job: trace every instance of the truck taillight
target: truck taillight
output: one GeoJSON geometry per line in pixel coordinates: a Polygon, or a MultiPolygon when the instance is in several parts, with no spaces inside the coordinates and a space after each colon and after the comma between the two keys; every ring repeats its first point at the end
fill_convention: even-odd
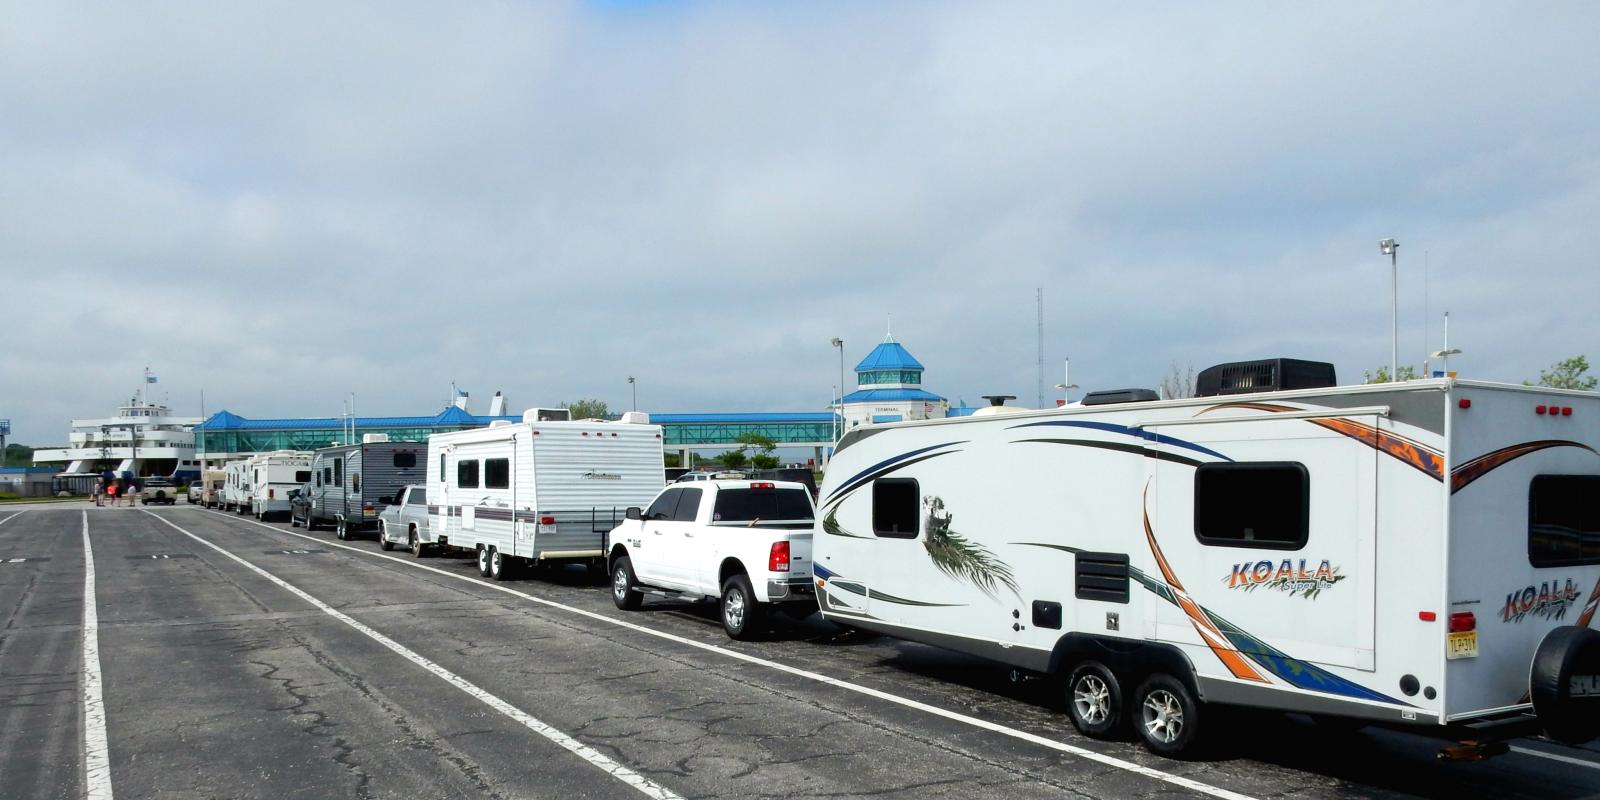
{"type": "Polygon", "coordinates": [[[775,488],[773,483],[767,482],[754,482],[749,484],[749,488],[754,489],[771,489],[775,488]]]}
{"type": "Polygon", "coordinates": [[[1476,622],[1474,612],[1457,612],[1451,614],[1449,618],[1449,632],[1454,633],[1475,631],[1476,627],[1476,622]]]}
{"type": "Polygon", "coordinates": [[[271,499],[275,498],[275,489],[269,488],[268,493],[268,499],[271,499]]]}
{"type": "Polygon", "coordinates": [[[772,543],[769,554],[769,571],[778,572],[787,572],[790,568],[790,544],[786,540],[772,543]]]}

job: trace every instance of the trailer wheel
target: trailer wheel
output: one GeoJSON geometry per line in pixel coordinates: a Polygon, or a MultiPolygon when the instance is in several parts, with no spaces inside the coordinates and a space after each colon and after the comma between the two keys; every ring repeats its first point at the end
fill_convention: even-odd
{"type": "Polygon", "coordinates": [[[1200,706],[1183,682],[1166,673],[1154,673],[1143,682],[1134,695],[1132,707],[1132,719],[1146,748],[1156,754],[1171,757],[1178,757],[1193,752],[1200,728],[1201,716],[1200,706]]]}
{"type": "Polygon", "coordinates": [[[490,548],[479,544],[477,551],[477,562],[480,575],[484,577],[489,577],[490,573],[490,548]]]}
{"type": "Polygon", "coordinates": [[[345,518],[341,516],[336,519],[336,537],[340,540],[349,540],[349,535],[345,518]]]}
{"type": "Polygon", "coordinates": [[[423,558],[426,553],[426,546],[419,538],[414,527],[409,530],[408,547],[414,558],[423,558]]]}
{"type": "Polygon", "coordinates": [[[490,553],[490,577],[496,581],[505,581],[511,578],[513,570],[513,557],[504,556],[497,548],[490,553]]]}
{"type": "Polygon", "coordinates": [[[765,613],[765,607],[756,601],[752,586],[747,576],[741,573],[730,576],[723,586],[721,606],[721,616],[724,630],[731,639],[747,641],[754,639],[760,630],[765,613]]]}
{"type": "Polygon", "coordinates": [[[1067,697],[1068,715],[1073,725],[1080,733],[1095,738],[1109,738],[1120,728],[1123,716],[1123,701],[1120,683],[1112,671],[1098,661],[1088,660],[1080,663],[1074,668],[1067,682],[1067,697]]]}
{"type": "Polygon", "coordinates": [[[631,560],[626,556],[621,556],[615,560],[612,566],[612,595],[614,603],[621,610],[636,610],[641,607],[643,594],[635,589],[635,578],[631,565],[631,560]]]}

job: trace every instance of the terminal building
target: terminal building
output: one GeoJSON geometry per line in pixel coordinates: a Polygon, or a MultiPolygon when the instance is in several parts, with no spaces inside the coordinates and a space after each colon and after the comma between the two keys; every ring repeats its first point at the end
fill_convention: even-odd
{"type": "Polygon", "coordinates": [[[858,388],[841,399],[841,413],[847,430],[863,424],[944,418],[950,409],[947,399],[921,388],[924,366],[890,335],[855,366],[858,388]]]}

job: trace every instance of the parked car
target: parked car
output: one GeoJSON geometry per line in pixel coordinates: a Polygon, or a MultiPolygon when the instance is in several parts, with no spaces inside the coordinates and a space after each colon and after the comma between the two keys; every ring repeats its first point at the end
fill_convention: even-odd
{"type": "Polygon", "coordinates": [[[292,527],[299,527],[304,524],[309,530],[311,508],[313,500],[311,490],[311,485],[307,483],[296,489],[291,490],[288,494],[290,521],[292,527]]]}
{"type": "Polygon", "coordinates": [[[152,503],[172,505],[176,503],[177,490],[173,483],[166,478],[145,478],[141,485],[139,498],[141,505],[148,505],[152,503]]]}
{"type": "Polygon", "coordinates": [[[628,508],[625,521],[611,532],[608,562],[615,605],[625,610],[638,609],[645,593],[671,597],[720,599],[722,624],[729,637],[746,640],[762,633],[767,612],[775,608],[798,620],[816,610],[811,555],[815,510],[810,493],[802,483],[714,479],[668,485],[645,510],[628,508]]]}
{"type": "Polygon", "coordinates": [[[186,491],[186,502],[189,504],[200,504],[203,502],[204,490],[204,482],[198,478],[191,481],[188,485],[186,491]]]}
{"type": "Polygon", "coordinates": [[[397,497],[384,497],[379,500],[386,506],[379,516],[380,530],[379,534],[381,547],[386,551],[394,549],[398,545],[410,550],[415,558],[423,558],[432,548],[434,541],[429,532],[429,517],[425,486],[412,485],[402,488],[397,497]]]}

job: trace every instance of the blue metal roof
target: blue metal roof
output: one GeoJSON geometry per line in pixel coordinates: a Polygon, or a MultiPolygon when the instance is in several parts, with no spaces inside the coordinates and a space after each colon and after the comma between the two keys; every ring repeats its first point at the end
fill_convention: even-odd
{"type": "Polygon", "coordinates": [[[855,368],[856,372],[899,369],[924,370],[923,365],[919,362],[901,345],[889,336],[884,341],[875,347],[855,368]]]}
{"type": "MultiPolygon", "coordinates": [[[[194,429],[199,431],[254,430],[339,430],[350,423],[344,418],[301,418],[256,420],[244,418],[225,410],[218,412],[194,429]]],[[[485,426],[495,420],[521,421],[521,416],[480,416],[470,414],[454,406],[450,406],[434,416],[362,417],[355,418],[355,428],[407,428],[485,426]]]]}
{"type": "Polygon", "coordinates": [[[0,469],[0,474],[39,474],[48,473],[52,474],[58,471],[55,467],[5,467],[0,469]]]}
{"type": "Polygon", "coordinates": [[[648,416],[652,424],[717,424],[740,423],[749,424],[772,423],[827,423],[835,419],[833,412],[754,412],[752,413],[652,413],[648,416]]]}
{"type": "Polygon", "coordinates": [[[868,389],[858,390],[847,395],[842,399],[843,403],[919,401],[924,402],[942,402],[944,398],[921,389],[911,388],[893,388],[889,389],[868,389]]]}

